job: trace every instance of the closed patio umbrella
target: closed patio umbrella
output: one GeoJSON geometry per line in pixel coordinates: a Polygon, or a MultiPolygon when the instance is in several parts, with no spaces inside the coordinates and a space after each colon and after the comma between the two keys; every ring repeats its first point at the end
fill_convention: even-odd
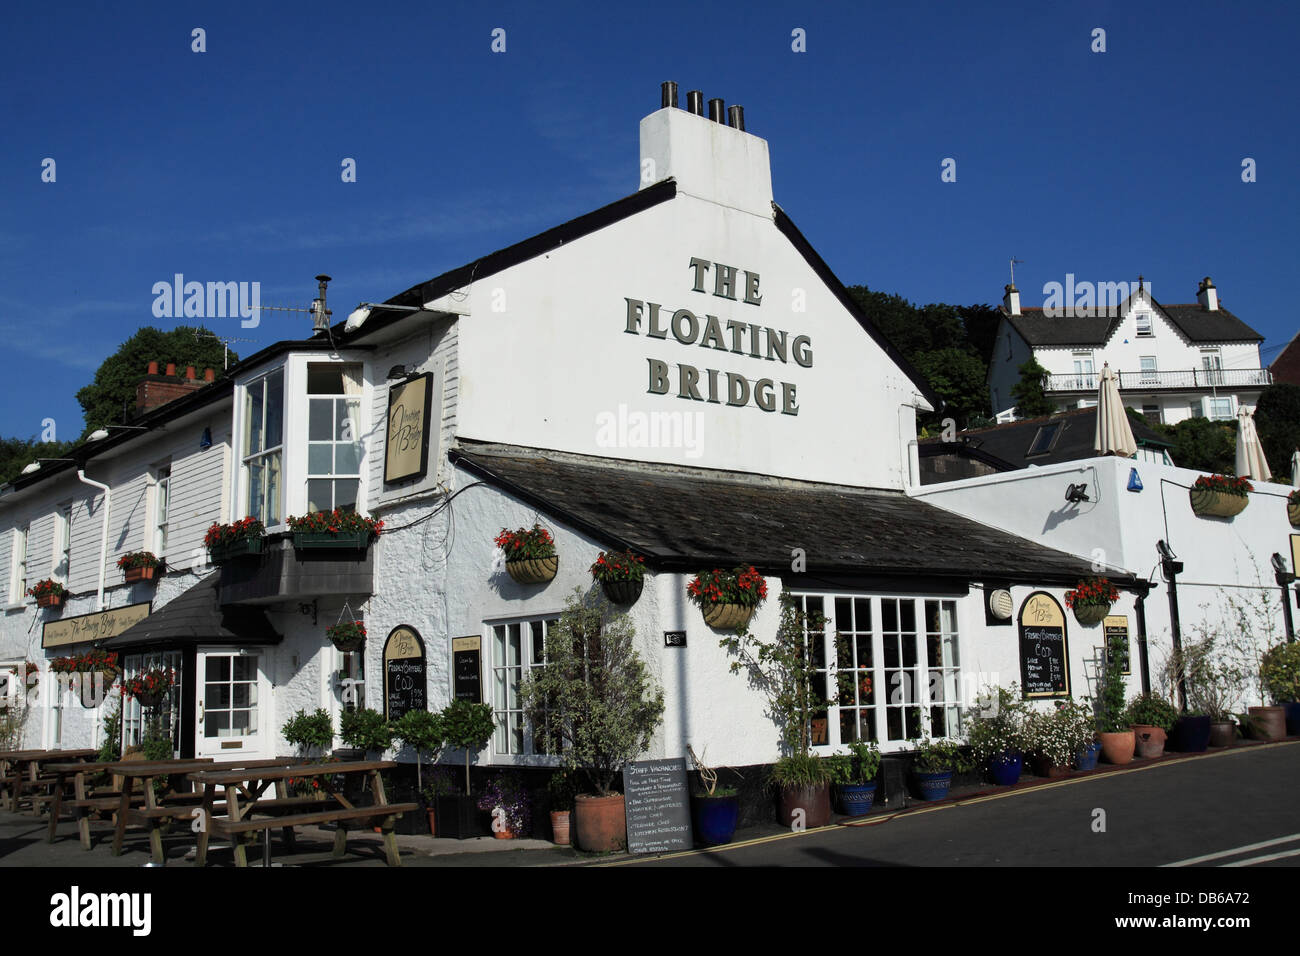
{"type": "Polygon", "coordinates": [[[1244,407],[1239,409],[1238,416],[1239,425],[1238,429],[1235,466],[1238,477],[1248,477],[1260,481],[1268,481],[1271,477],[1271,472],[1263,453],[1251,411],[1244,407]]]}
{"type": "Polygon", "coordinates": [[[1293,454],[1291,461],[1291,484],[1296,487],[1300,487],[1300,449],[1297,449],[1293,454]]]}
{"type": "Polygon", "coordinates": [[[1137,448],[1125,409],[1120,398],[1117,377],[1107,363],[1103,367],[1100,378],[1094,449],[1099,455],[1114,455],[1122,457],[1132,457],[1136,452],[1137,448]]]}

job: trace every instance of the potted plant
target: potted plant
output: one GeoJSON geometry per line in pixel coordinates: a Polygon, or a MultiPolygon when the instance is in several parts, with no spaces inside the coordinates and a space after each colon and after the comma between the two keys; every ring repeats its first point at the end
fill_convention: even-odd
{"type": "Polygon", "coordinates": [[[637,601],[642,591],[645,570],[644,559],[630,551],[615,552],[607,553],[602,551],[590,569],[593,579],[599,581],[606,598],[612,603],[618,605],[632,605],[637,601]]]}
{"type": "Polygon", "coordinates": [[[432,768],[419,792],[426,811],[431,836],[439,836],[437,825],[437,810],[439,802],[444,799],[455,795],[456,790],[452,772],[449,767],[439,765],[432,768]]]}
{"type": "Polygon", "coordinates": [[[309,759],[322,757],[326,749],[332,745],[334,737],[333,721],[329,712],[322,708],[309,714],[304,710],[299,710],[282,726],[281,733],[287,743],[296,748],[298,755],[309,759]]]}
{"type": "Polygon", "coordinates": [[[1300,643],[1291,642],[1275,645],[1266,651],[1261,660],[1261,676],[1266,691],[1273,701],[1284,709],[1286,734],[1294,736],[1300,734],[1300,682],[1300,643]]]}
{"type": "Polygon", "coordinates": [[[1123,672],[1126,641],[1122,635],[1114,635],[1110,639],[1102,670],[1099,705],[1097,711],[1098,737],[1106,760],[1111,764],[1124,765],[1132,762],[1136,744],[1136,738],[1126,719],[1126,699],[1125,680],[1123,672]]]}
{"type": "Polygon", "coordinates": [[[393,735],[391,726],[382,713],[370,708],[343,710],[340,719],[340,738],[346,745],[365,751],[369,759],[379,759],[392,744],[393,735]]]}
{"type": "Polygon", "coordinates": [[[570,845],[571,824],[571,815],[576,794],[574,772],[565,766],[555,770],[548,779],[547,789],[553,843],[564,846],[570,845]]]}
{"type": "Polygon", "coordinates": [[[161,562],[152,552],[146,551],[137,552],[128,552],[119,557],[116,566],[124,571],[124,583],[132,583],[144,580],[153,580],[161,562]]]}
{"type": "Polygon", "coordinates": [[[664,696],[635,650],[635,630],[627,615],[619,614],[605,621],[600,608],[584,600],[576,589],[545,638],[546,667],[532,669],[523,682],[520,695],[537,734],[547,742],[548,751],[559,754],[568,768],[582,771],[595,793],[577,795],[573,822],[579,849],[601,852],[626,847],[625,796],[614,791],[613,785],[625,766],[648,748],[651,737],[663,718],[664,696]]]}
{"type": "Polygon", "coordinates": [[[1171,697],[1181,683],[1185,687],[1187,707],[1178,717],[1169,733],[1166,745],[1167,750],[1182,752],[1204,752],[1214,739],[1216,746],[1229,745],[1235,737],[1235,726],[1231,720],[1229,688],[1241,685],[1242,677],[1235,669],[1230,673],[1226,664],[1215,653],[1215,636],[1205,631],[1200,639],[1185,640],[1181,647],[1170,654],[1160,675],[1162,688],[1171,697]],[[1221,728],[1216,734],[1215,725],[1227,723],[1226,734],[1221,728]]]}
{"type": "Polygon", "coordinates": [[[205,534],[204,542],[209,551],[211,562],[219,565],[239,557],[262,553],[265,536],[265,527],[259,519],[248,516],[232,523],[226,524],[214,522],[205,534]]]}
{"type": "Polygon", "coordinates": [[[1300,488],[1289,493],[1287,501],[1287,514],[1289,522],[1292,527],[1300,528],[1300,488]]]}
{"type": "Polygon", "coordinates": [[[732,841],[739,819],[739,796],[735,787],[719,787],[717,771],[704,763],[688,744],[687,752],[699,776],[700,786],[691,790],[691,814],[693,831],[696,841],[705,846],[725,845],[732,841]]]}
{"type": "Polygon", "coordinates": [[[949,793],[954,773],[970,769],[971,761],[962,750],[959,743],[942,739],[935,740],[927,737],[912,740],[914,758],[912,769],[920,790],[921,800],[934,801],[945,799],[949,793]]]}
{"type": "Polygon", "coordinates": [[[1067,591],[1064,596],[1066,605],[1071,608],[1077,621],[1084,626],[1092,626],[1101,622],[1110,612],[1111,607],[1119,598],[1118,590],[1107,578],[1089,578],[1080,581],[1075,589],[1067,591]]]}
{"type": "Polygon", "coordinates": [[[450,838],[462,839],[482,835],[482,828],[478,820],[470,782],[470,764],[472,756],[487,745],[495,729],[491,705],[455,699],[441,713],[445,746],[465,751],[465,793],[441,797],[438,802],[438,816],[444,834],[450,838]]]}
{"type": "Polygon", "coordinates": [[[503,528],[494,540],[496,545],[504,553],[507,572],[516,583],[529,585],[546,583],[553,580],[558,570],[558,558],[553,537],[549,531],[535,523],[531,529],[520,528],[513,530],[503,528]]]}
{"type": "Polygon", "coordinates": [[[479,797],[477,804],[479,810],[490,811],[493,835],[498,839],[510,839],[531,835],[531,799],[518,774],[512,770],[493,776],[479,797]]]}
{"type": "MultiPolygon", "coordinates": [[[[807,649],[808,634],[822,634],[827,620],[821,612],[803,612],[795,596],[784,590],[780,597],[781,617],[774,639],[764,641],[749,633],[744,623],[740,624],[736,634],[720,639],[720,646],[738,659],[729,664],[732,674],[745,670],[751,685],[759,689],[768,700],[768,712],[778,727],[783,754],[774,765],[769,776],[778,793],[778,822],[788,827],[798,824],[808,828],[824,826],[830,822],[830,767],[811,753],[814,720],[823,719],[829,699],[817,688],[825,686],[807,649]]],[[[750,587],[750,595],[766,594],[761,576],[750,587]]],[[[711,588],[704,587],[700,599],[708,601],[711,588]]]]}
{"type": "Polygon", "coordinates": [[[107,699],[107,693],[120,671],[117,653],[95,649],[79,655],[55,658],[50,663],[50,672],[64,676],[61,682],[70,684],[84,707],[90,709],[107,699]]]}
{"type": "Polygon", "coordinates": [[[1190,499],[1193,512],[1199,516],[1212,516],[1230,518],[1244,510],[1249,502],[1248,493],[1254,490],[1248,479],[1229,475],[1199,475],[1190,491],[1190,499]]]}
{"type": "Polygon", "coordinates": [[[706,624],[718,630],[738,630],[747,627],[754,611],[767,597],[766,579],[752,566],[739,566],[729,571],[720,569],[699,572],[688,585],[688,596],[702,611],[706,624]]]}
{"type": "Polygon", "coordinates": [[[1101,743],[1097,740],[1096,727],[1096,716],[1091,701],[1085,699],[1080,701],[1070,700],[1057,702],[1057,716],[1067,731],[1072,747],[1071,752],[1075,767],[1080,770],[1087,771],[1095,769],[1101,752],[1101,743]]]}
{"type": "Polygon", "coordinates": [[[46,579],[36,583],[27,589],[26,594],[35,598],[38,607],[46,608],[59,607],[63,604],[66,598],[67,591],[63,584],[53,579],[46,579]]]}
{"type": "Polygon", "coordinates": [[[1143,694],[1133,699],[1128,706],[1126,719],[1134,732],[1137,756],[1147,759],[1162,756],[1167,735],[1178,718],[1178,711],[1161,696],[1154,694],[1143,694]]]}
{"type": "Polygon", "coordinates": [[[969,715],[969,740],[974,758],[987,766],[995,784],[1009,787],[1017,783],[1023,768],[1023,758],[1026,747],[1025,706],[1020,697],[1018,685],[1014,683],[1009,687],[986,688],[969,715]]]}
{"type": "Polygon", "coordinates": [[[875,777],[879,769],[881,757],[877,746],[871,742],[855,741],[847,745],[848,754],[837,754],[827,758],[841,813],[852,817],[865,816],[872,808],[876,787],[875,777]]]}
{"type": "Polygon", "coordinates": [[[415,751],[417,772],[417,790],[422,792],[424,788],[422,767],[426,756],[434,760],[445,743],[445,733],[441,714],[435,714],[425,709],[415,709],[408,711],[395,721],[391,722],[393,737],[415,751]]]}
{"type": "Polygon", "coordinates": [[[335,509],[331,511],[315,511],[300,517],[289,515],[285,521],[293,535],[294,548],[298,550],[364,550],[370,546],[371,541],[382,533],[384,522],[349,510],[335,509]]]}
{"type": "Polygon", "coordinates": [[[335,647],[341,652],[354,652],[362,649],[367,635],[366,629],[363,622],[353,620],[340,622],[326,628],[326,636],[335,647]]]}
{"type": "Polygon", "coordinates": [[[153,667],[124,682],[124,693],[138,700],[143,708],[154,708],[160,704],[164,696],[175,684],[176,674],[171,668],[153,667]]]}
{"type": "MultiPolygon", "coordinates": [[[[1082,749],[1082,738],[1071,702],[1058,702],[1058,706],[1046,711],[1033,711],[1027,715],[1025,731],[1028,751],[1032,755],[1035,775],[1050,779],[1064,777],[1082,749]]],[[[1089,737],[1091,729],[1089,720],[1089,737]]]]}

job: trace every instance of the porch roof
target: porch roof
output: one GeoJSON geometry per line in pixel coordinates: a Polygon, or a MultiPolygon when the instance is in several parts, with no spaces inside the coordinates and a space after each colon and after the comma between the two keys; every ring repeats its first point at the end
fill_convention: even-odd
{"type": "Polygon", "coordinates": [[[219,573],[214,572],[150,615],[103,644],[104,649],[119,651],[145,647],[183,647],[201,644],[223,644],[266,645],[279,643],[283,637],[274,631],[264,612],[260,608],[232,605],[222,607],[218,600],[219,573]]]}

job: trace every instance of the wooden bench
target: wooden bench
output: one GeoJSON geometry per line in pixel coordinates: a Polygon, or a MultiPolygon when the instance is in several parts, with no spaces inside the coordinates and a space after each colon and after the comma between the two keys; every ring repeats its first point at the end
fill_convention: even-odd
{"type": "Polygon", "coordinates": [[[4,764],[5,788],[9,801],[11,811],[18,813],[25,794],[30,793],[31,813],[39,817],[42,806],[48,801],[46,790],[54,784],[56,776],[42,772],[42,766],[52,762],[75,762],[87,760],[97,755],[98,751],[91,749],[73,750],[49,750],[9,752],[0,756],[4,764]]]}

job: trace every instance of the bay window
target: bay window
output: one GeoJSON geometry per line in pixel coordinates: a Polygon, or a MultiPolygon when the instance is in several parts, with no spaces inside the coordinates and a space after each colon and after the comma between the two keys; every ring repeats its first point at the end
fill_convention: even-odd
{"type": "Polygon", "coordinates": [[[307,511],[356,510],[363,459],[360,416],[361,392],[361,365],[335,363],[310,363],[307,372],[308,422],[307,447],[307,511]]]}
{"type": "Polygon", "coordinates": [[[244,432],[243,462],[246,485],[245,514],[258,518],[268,527],[280,523],[282,515],[282,472],[284,389],[283,370],[278,369],[246,386],[243,420],[244,432]]]}

